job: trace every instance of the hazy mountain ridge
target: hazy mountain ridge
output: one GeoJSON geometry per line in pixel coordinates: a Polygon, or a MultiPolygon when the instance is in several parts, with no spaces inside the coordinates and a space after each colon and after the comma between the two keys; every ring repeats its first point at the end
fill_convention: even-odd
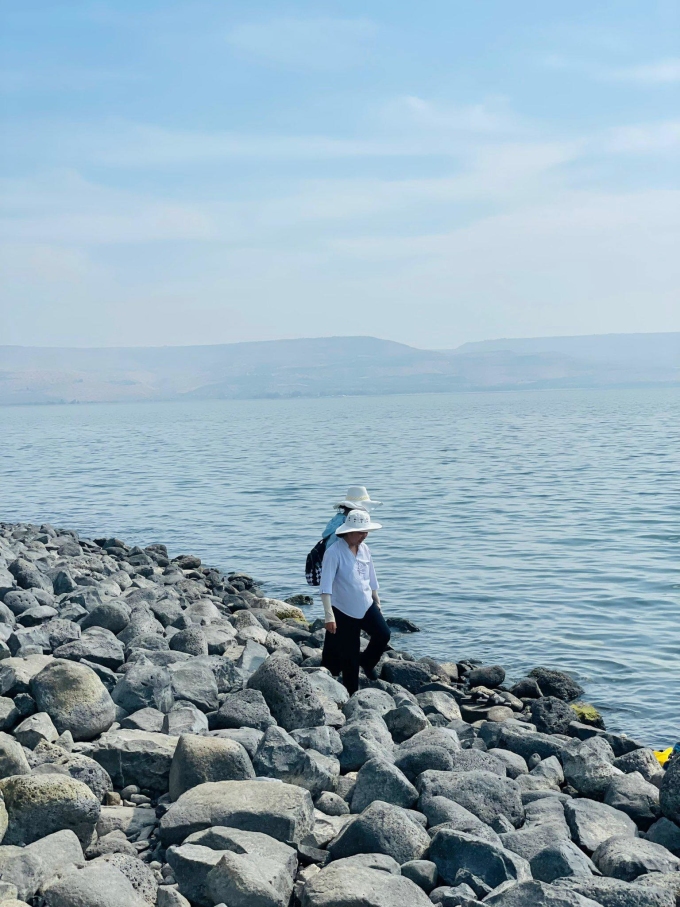
{"type": "Polygon", "coordinates": [[[338,337],[185,347],[76,349],[0,346],[0,404],[240,398],[414,393],[493,389],[620,386],[654,384],[680,384],[680,333],[496,340],[465,344],[456,350],[424,350],[371,337],[338,337]]]}

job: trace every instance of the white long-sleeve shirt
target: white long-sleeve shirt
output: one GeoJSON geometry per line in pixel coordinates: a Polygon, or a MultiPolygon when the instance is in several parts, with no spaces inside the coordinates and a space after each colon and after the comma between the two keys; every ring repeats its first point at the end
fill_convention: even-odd
{"type": "Polygon", "coordinates": [[[356,557],[344,539],[340,536],[337,543],[326,550],[323,560],[320,589],[321,594],[330,594],[333,607],[354,618],[361,619],[372,605],[372,591],[377,591],[379,587],[370,551],[365,543],[360,544],[356,557]]]}

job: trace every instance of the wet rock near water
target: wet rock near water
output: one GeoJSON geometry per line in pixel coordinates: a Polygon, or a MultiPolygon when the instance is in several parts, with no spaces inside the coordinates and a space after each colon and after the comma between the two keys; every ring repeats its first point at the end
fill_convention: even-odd
{"type": "MultiPolygon", "coordinates": [[[[54,526],[0,523],[0,904],[21,907],[414,907],[430,904],[461,907],[672,907],[680,902],[680,756],[661,767],[652,750],[622,734],[610,733],[573,676],[541,665],[511,686],[502,667],[462,657],[445,662],[400,651],[396,638],[376,669],[377,680],[361,677],[361,689],[352,696],[320,664],[325,629],[320,619],[310,624],[301,609],[312,604],[310,596],[270,599],[249,575],[207,567],[195,554],[172,555],[162,543],[139,547],[113,537],[90,540],[54,526]]],[[[417,626],[404,618],[387,619],[395,634],[417,632],[417,626]]]]}

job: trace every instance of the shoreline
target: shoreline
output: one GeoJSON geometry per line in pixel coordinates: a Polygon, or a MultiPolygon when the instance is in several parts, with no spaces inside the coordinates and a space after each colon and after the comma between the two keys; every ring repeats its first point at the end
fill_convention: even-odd
{"type": "Polygon", "coordinates": [[[609,904],[615,889],[644,907],[672,906],[680,895],[680,758],[661,765],[651,749],[624,734],[608,732],[598,712],[581,700],[585,692],[567,673],[539,666],[510,688],[502,666],[414,657],[401,650],[401,636],[378,666],[380,680],[366,681],[350,700],[341,684],[320,667],[323,621],[308,622],[296,595],[285,602],[267,597],[248,575],[207,568],[195,554],[171,557],[163,544],[135,547],[115,538],[83,539],[71,530],[0,521],[0,684],[1,690],[0,781],[7,817],[3,843],[31,847],[47,865],[48,837],[59,835],[60,856],[34,889],[18,870],[0,868],[0,887],[9,878],[26,902],[37,894],[69,907],[68,891],[81,884],[92,899],[107,873],[113,886],[132,887],[125,906],[245,905],[258,889],[253,867],[266,858],[273,869],[261,902],[270,906],[335,907],[337,891],[373,907],[417,907],[422,904],[464,905],[609,904]],[[30,809],[39,802],[39,829],[30,809]]]}

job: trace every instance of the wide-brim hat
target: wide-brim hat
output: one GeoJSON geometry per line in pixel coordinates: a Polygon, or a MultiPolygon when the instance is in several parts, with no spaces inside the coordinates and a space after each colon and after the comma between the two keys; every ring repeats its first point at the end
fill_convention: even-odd
{"type": "Polygon", "coordinates": [[[339,536],[353,532],[368,532],[382,528],[382,524],[372,521],[367,511],[358,509],[354,509],[348,514],[344,523],[336,529],[335,534],[339,536]]]}
{"type": "Polygon", "coordinates": [[[380,506],[382,502],[370,499],[370,495],[365,486],[350,486],[347,491],[346,498],[334,506],[339,507],[348,507],[352,509],[363,509],[367,510],[372,506],[380,506]]]}

